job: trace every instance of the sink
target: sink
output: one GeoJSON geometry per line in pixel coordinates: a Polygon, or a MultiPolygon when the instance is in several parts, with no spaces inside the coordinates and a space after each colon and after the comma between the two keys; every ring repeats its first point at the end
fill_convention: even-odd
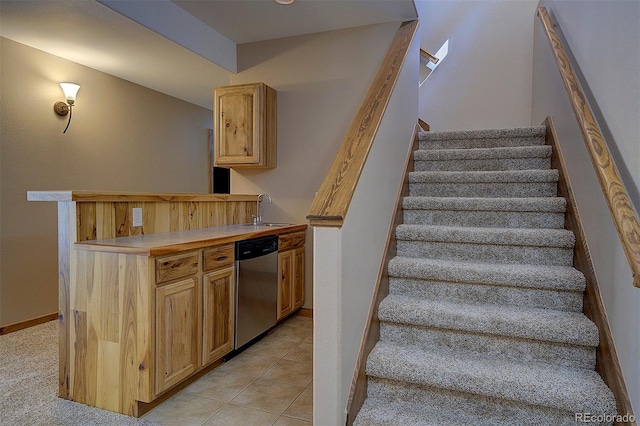
{"type": "Polygon", "coordinates": [[[260,223],[256,224],[252,223],[243,224],[242,226],[247,226],[266,227],[278,227],[289,226],[292,224],[286,223],[274,223],[262,222],[264,223],[260,223]]]}

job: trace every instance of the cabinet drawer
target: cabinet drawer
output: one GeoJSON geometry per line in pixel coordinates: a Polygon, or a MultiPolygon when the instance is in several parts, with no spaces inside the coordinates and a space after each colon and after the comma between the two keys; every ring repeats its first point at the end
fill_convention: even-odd
{"type": "Polygon", "coordinates": [[[183,253],[156,259],[156,282],[160,283],[169,281],[183,277],[196,274],[198,271],[198,264],[199,252],[191,252],[189,253],[183,253]]]}
{"type": "Polygon", "coordinates": [[[208,271],[230,265],[232,265],[234,261],[234,247],[233,243],[228,245],[220,246],[205,249],[203,253],[204,271],[208,271]]]}
{"type": "Polygon", "coordinates": [[[280,235],[279,238],[279,243],[278,250],[279,252],[304,246],[305,241],[305,237],[306,231],[299,231],[301,232],[296,232],[288,234],[280,235]]]}

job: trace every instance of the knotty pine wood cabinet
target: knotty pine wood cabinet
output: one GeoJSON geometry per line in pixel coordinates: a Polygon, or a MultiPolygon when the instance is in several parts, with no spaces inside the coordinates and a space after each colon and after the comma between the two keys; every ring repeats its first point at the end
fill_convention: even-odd
{"type": "Polygon", "coordinates": [[[155,258],[156,288],[155,394],[158,395],[190,376],[195,372],[217,360],[233,350],[234,322],[234,244],[228,244],[194,251],[155,258]]]}
{"type": "Polygon", "coordinates": [[[305,231],[281,235],[279,239],[278,270],[277,320],[281,319],[297,309],[303,306],[304,302],[305,278],[305,252],[304,248],[305,238],[305,231]]]}
{"type": "Polygon", "coordinates": [[[263,83],[246,84],[218,87],[214,89],[214,165],[219,167],[238,168],[276,168],[276,158],[277,116],[276,111],[277,95],[275,90],[263,83]]]}
{"type": "Polygon", "coordinates": [[[198,337],[200,328],[198,323],[199,293],[198,277],[192,277],[158,287],[156,291],[156,338],[155,357],[156,361],[155,388],[156,395],[161,393],[188,377],[199,368],[198,349],[198,337]]]}
{"type": "Polygon", "coordinates": [[[210,364],[233,350],[234,346],[235,288],[234,281],[234,267],[229,267],[205,274],[203,280],[203,366],[210,364]]]}

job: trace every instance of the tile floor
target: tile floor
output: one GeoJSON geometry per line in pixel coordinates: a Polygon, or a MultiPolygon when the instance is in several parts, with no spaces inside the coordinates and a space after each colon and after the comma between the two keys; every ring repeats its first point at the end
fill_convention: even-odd
{"type": "Polygon", "coordinates": [[[237,356],[213,370],[145,415],[143,419],[163,425],[233,425],[312,425],[312,402],[313,320],[295,315],[258,342],[237,356]]]}

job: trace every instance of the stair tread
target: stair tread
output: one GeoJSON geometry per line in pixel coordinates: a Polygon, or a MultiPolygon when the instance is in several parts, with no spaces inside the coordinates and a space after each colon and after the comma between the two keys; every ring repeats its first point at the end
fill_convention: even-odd
{"type": "Polygon", "coordinates": [[[514,158],[547,158],[551,157],[552,151],[552,147],[548,145],[535,145],[531,146],[511,147],[485,148],[455,148],[424,150],[418,150],[414,151],[414,160],[419,161],[436,161],[459,160],[476,160],[514,158]]]}
{"type": "Polygon", "coordinates": [[[472,283],[557,290],[558,289],[584,292],[585,284],[585,276],[573,267],[559,266],[545,266],[522,264],[495,264],[435,259],[416,258],[396,256],[389,262],[388,271],[390,277],[410,278],[461,283],[472,283]]]}
{"type": "Polygon", "coordinates": [[[452,243],[465,243],[491,245],[505,245],[573,248],[575,244],[575,237],[572,232],[564,229],[541,229],[519,228],[488,228],[430,225],[400,224],[396,229],[396,239],[403,241],[426,241],[452,243]]]}
{"type": "Polygon", "coordinates": [[[597,347],[599,343],[598,330],[594,323],[581,313],[515,306],[468,303],[445,300],[433,300],[390,294],[380,303],[378,317],[380,321],[414,325],[469,332],[574,345],[597,347]]]}
{"type": "Polygon", "coordinates": [[[570,412],[615,413],[616,407],[615,399],[598,374],[592,370],[563,367],[531,363],[524,364],[509,361],[474,357],[470,354],[460,354],[453,351],[431,351],[380,341],[376,345],[369,356],[366,369],[368,375],[383,378],[493,397],[570,412]]]}
{"type": "Polygon", "coordinates": [[[483,139],[497,139],[513,137],[544,137],[546,134],[546,126],[528,126],[524,127],[497,129],[467,130],[449,131],[439,131],[419,132],[419,141],[454,140],[483,139]]]}
{"type": "Polygon", "coordinates": [[[558,170],[552,169],[550,170],[518,170],[496,171],[415,171],[409,173],[409,182],[414,183],[518,183],[558,182],[558,170]]]}
{"type": "Polygon", "coordinates": [[[556,414],[550,423],[549,412],[545,410],[536,410],[525,405],[509,404],[502,400],[498,402],[489,402],[489,398],[475,403],[459,404],[443,403],[431,400],[425,401],[413,401],[409,395],[404,399],[395,397],[389,398],[369,395],[363,404],[354,424],[378,425],[385,426],[395,425],[436,426],[444,425],[455,426],[512,426],[516,417],[519,425],[530,425],[553,424],[557,426],[567,426],[576,425],[573,416],[567,414],[564,419],[556,414]]]}
{"type": "Polygon", "coordinates": [[[551,212],[564,213],[566,209],[566,200],[562,197],[540,197],[518,198],[494,198],[472,197],[440,197],[418,196],[408,196],[403,199],[403,209],[407,210],[414,209],[436,210],[473,211],[498,211],[521,212],[551,212]]]}

